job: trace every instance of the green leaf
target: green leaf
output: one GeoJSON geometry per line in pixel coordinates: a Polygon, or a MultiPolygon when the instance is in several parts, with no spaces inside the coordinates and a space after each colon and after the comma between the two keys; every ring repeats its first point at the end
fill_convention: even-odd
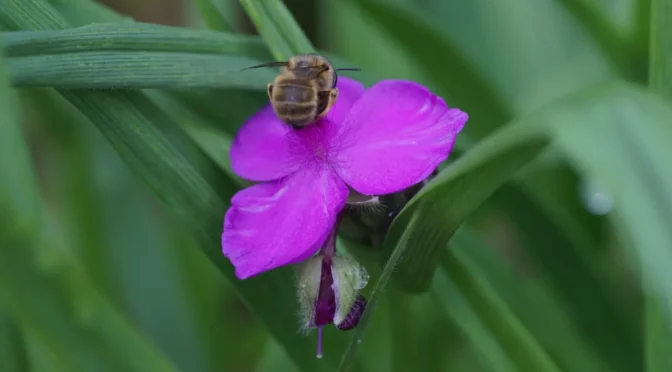
{"type": "Polygon", "coordinates": [[[413,318],[410,305],[413,298],[409,295],[402,293],[389,292],[388,297],[388,301],[392,304],[389,308],[390,318],[390,328],[392,332],[392,345],[391,349],[392,368],[392,372],[412,371],[420,362],[417,357],[413,354],[415,344],[418,340],[413,334],[413,318]]]}
{"type": "MultiPolygon", "coordinates": [[[[67,370],[85,371],[105,366],[106,370],[144,371],[148,368],[159,371],[173,371],[177,370],[171,362],[163,356],[143,337],[97,292],[58,242],[59,237],[46,233],[43,240],[33,232],[43,227],[37,225],[35,230],[15,229],[1,234],[0,267],[0,298],[9,304],[8,309],[26,326],[26,331],[32,333],[58,355],[60,360],[70,366],[67,370]]],[[[9,220],[13,217],[2,210],[3,219],[9,220]]]]}
{"type": "Polygon", "coordinates": [[[133,22],[133,18],[127,15],[117,12],[108,5],[95,0],[49,0],[48,3],[73,27],[88,25],[92,23],[105,22],[133,22]]]}
{"type": "Polygon", "coordinates": [[[254,24],[258,32],[266,43],[271,51],[274,58],[279,61],[285,61],[295,55],[303,53],[311,53],[315,52],[314,48],[309,40],[298,25],[289,11],[282,2],[281,0],[266,0],[262,1],[254,0],[240,0],[240,1],[246,12],[254,24]]]}
{"type": "MultiPolygon", "coordinates": [[[[619,122],[607,113],[609,109],[614,111],[629,94],[639,98],[634,109],[639,114],[646,110],[640,106],[653,105],[628,88],[608,88],[596,93],[591,91],[568,98],[504,128],[472,148],[467,154],[449,166],[414,198],[396,218],[385,241],[385,248],[392,249],[402,234],[404,226],[421,203],[425,206],[421,211],[421,226],[435,225],[434,232],[414,241],[395,273],[407,289],[422,291],[427,287],[437,254],[467,215],[472,212],[521,167],[532,160],[546,144],[550,137],[554,139],[560,135],[566,136],[570,128],[574,131],[573,136],[584,138],[583,142],[588,149],[587,138],[607,144],[606,140],[599,137],[599,128],[619,122]],[[580,113],[591,107],[594,101],[597,108],[592,117],[580,113]],[[582,127],[563,125],[561,123],[582,123],[582,127]]],[[[632,112],[625,112],[620,121],[636,122],[632,112]]],[[[648,119],[662,121],[663,117],[653,117],[648,119]]],[[[663,270],[653,270],[659,276],[663,270]]],[[[658,108],[654,112],[660,114],[662,109],[658,108]]],[[[647,227],[653,228],[655,224],[647,227]]]]}
{"type": "Polygon", "coordinates": [[[68,239],[64,244],[71,248],[80,262],[85,265],[87,275],[93,282],[97,289],[109,297],[115,298],[112,289],[117,276],[109,270],[106,257],[100,253],[110,248],[103,232],[104,221],[99,200],[99,193],[94,184],[95,169],[93,163],[97,160],[88,141],[90,131],[81,130],[90,128],[81,126],[85,120],[79,113],[52,90],[26,89],[20,91],[25,110],[31,115],[29,122],[36,126],[46,137],[39,142],[39,147],[48,149],[49,156],[44,161],[50,162],[43,167],[59,169],[44,176],[44,183],[52,185],[52,204],[59,212],[61,219],[61,227],[68,239]]]}
{"type": "Polygon", "coordinates": [[[403,260],[397,266],[392,279],[395,285],[407,291],[418,293],[427,290],[433,277],[440,251],[467,216],[473,212],[518,170],[535,158],[546,145],[547,141],[531,120],[510,124],[474,146],[466,154],[443,170],[411,200],[394,220],[384,242],[384,249],[389,252],[394,248],[411,216],[415,213],[420,213],[420,225],[426,234],[419,234],[411,244],[403,260]]]}
{"type": "MultiPolygon", "coordinates": [[[[301,369],[312,371],[328,370],[328,366],[313,357],[315,341],[297,333],[295,316],[297,312],[291,268],[276,270],[254,278],[242,281],[237,279],[229,262],[222,254],[220,239],[225,203],[213,188],[176,147],[166,136],[166,131],[184,140],[184,135],[172,120],[148,102],[141,92],[115,92],[58,90],[61,94],[85,115],[103,134],[137,175],[145,181],[171,213],[172,217],[193,235],[201,248],[235,288],[244,301],[262,320],[271,334],[285,347],[287,352],[301,369]]],[[[8,0],[0,8],[0,22],[7,21],[6,15],[20,9],[33,9],[25,15],[25,21],[20,17],[9,18],[14,22],[14,26],[48,28],[63,27],[63,21],[47,3],[37,0],[8,0]]],[[[327,356],[327,360],[334,363],[334,357],[327,356]]]]}
{"type": "Polygon", "coordinates": [[[672,319],[672,293],[668,285],[672,268],[672,253],[668,249],[672,244],[672,233],[666,226],[666,220],[672,217],[672,174],[666,171],[672,152],[668,144],[672,139],[672,108],[658,97],[646,93],[627,85],[617,85],[602,88],[565,105],[555,116],[549,118],[550,124],[549,128],[559,147],[574,166],[595,182],[614,199],[614,212],[609,216],[625,246],[629,248],[639,265],[644,279],[645,289],[660,296],[666,315],[672,319]]]}
{"type": "Polygon", "coordinates": [[[0,207],[13,216],[11,223],[21,229],[27,226],[34,226],[41,217],[41,206],[37,202],[39,194],[37,190],[36,180],[32,170],[32,165],[28,157],[28,149],[22,137],[22,130],[19,124],[17,108],[18,102],[10,86],[3,56],[0,53],[0,129],[2,133],[0,137],[0,174],[11,175],[6,181],[0,182],[0,207]],[[7,182],[10,178],[14,182],[7,182]]]}
{"type": "MultiPolygon", "coordinates": [[[[622,350],[636,350],[641,341],[639,331],[641,314],[638,301],[640,293],[624,288],[622,282],[612,283],[606,280],[605,268],[627,281],[627,272],[612,265],[605,258],[615,253],[602,247],[604,239],[577,237],[582,231],[570,226],[560,226],[572,216],[580,223],[582,214],[570,209],[571,201],[566,198],[555,201],[565,203],[564,208],[558,208],[547,202],[532,200],[511,185],[504,185],[493,197],[492,202],[509,213],[511,226],[519,229],[521,234],[516,234],[519,248],[515,254],[523,257],[524,261],[536,274],[536,279],[548,285],[548,291],[556,294],[573,322],[584,335],[585,339],[610,362],[612,371],[630,371],[642,364],[641,353],[623,353],[622,350]],[[571,212],[567,218],[560,215],[562,211],[571,212]],[[549,223],[542,223],[549,218],[549,223]]],[[[572,182],[572,176],[561,171],[557,178],[549,177],[548,182],[555,182],[555,186],[545,191],[542,187],[545,183],[539,184],[535,196],[544,193],[547,199],[558,194],[549,190],[561,190],[563,180],[570,192],[576,195],[579,190],[578,180],[572,182]]],[[[603,229],[600,225],[591,227],[599,231],[603,229]]]]}
{"type": "Polygon", "coordinates": [[[195,0],[201,15],[204,21],[208,27],[210,29],[222,31],[232,31],[232,27],[230,25],[221,9],[213,4],[213,1],[219,1],[217,0],[195,0]]]}
{"type": "MultiPolygon", "coordinates": [[[[9,83],[9,79],[5,66],[4,56],[0,52],[0,174],[5,176],[0,184],[0,215],[5,222],[0,229],[0,239],[16,230],[29,230],[39,222],[42,207],[37,203],[38,193],[36,185],[36,181],[28,154],[28,149],[24,141],[21,126],[18,119],[18,101],[9,83]]],[[[22,355],[23,342],[20,336],[20,331],[13,314],[8,311],[12,299],[0,298],[0,369],[19,372],[25,355],[22,355]]],[[[3,254],[4,249],[8,249],[3,242],[0,248],[0,259],[6,260],[3,254]]]]}
{"type": "MultiPolygon", "coordinates": [[[[669,1],[651,0],[650,48],[649,84],[652,89],[660,93],[669,99],[672,98],[672,45],[671,26],[672,16],[672,5],[669,1]]],[[[665,300],[656,294],[648,294],[645,300],[646,315],[645,330],[646,368],[647,372],[662,372],[672,369],[672,356],[667,350],[672,340],[672,322],[667,314],[665,300]]]]}
{"type": "MultiPolygon", "coordinates": [[[[135,325],[169,355],[181,370],[207,370],[206,352],[209,342],[201,338],[196,325],[205,318],[194,313],[193,309],[206,311],[213,308],[208,301],[198,303],[183,286],[186,270],[194,270],[199,274],[208,274],[209,282],[220,284],[209,293],[221,292],[221,278],[196,248],[184,246],[181,229],[158,217],[166,214],[153,200],[147,199],[144,189],[100,133],[76,110],[54,92],[50,90],[23,95],[30,100],[29,107],[39,107],[40,125],[49,142],[40,145],[50,147],[49,168],[60,167],[63,171],[50,173],[46,183],[53,184],[58,191],[52,199],[71,238],[69,244],[75,251],[89,278],[93,279],[98,289],[115,299],[115,303],[125,309],[135,325]],[[185,265],[185,261],[195,255],[199,264],[185,265]]],[[[216,344],[224,345],[221,339],[216,344]]]]}
{"type": "Polygon", "coordinates": [[[246,73],[239,71],[268,57],[268,52],[258,38],[201,30],[191,30],[182,28],[127,22],[100,24],[52,32],[8,32],[3,43],[10,61],[10,70],[15,85],[50,86],[68,88],[115,88],[238,87],[265,90],[266,83],[274,77],[273,71],[267,70],[252,73],[246,73]]]}
{"type": "Polygon", "coordinates": [[[9,314],[5,312],[7,306],[0,302],[0,370],[8,372],[20,372],[27,371],[27,358],[24,341],[19,328],[17,324],[9,314]]]}
{"type": "MultiPolygon", "coordinates": [[[[592,346],[587,338],[592,329],[582,331],[572,317],[575,312],[567,301],[561,301],[553,289],[539,275],[545,270],[537,266],[528,266],[524,257],[504,255],[492,247],[485,245],[475,232],[464,224],[455,234],[449,245],[450,252],[457,254],[469,261],[469,270],[493,289],[518,320],[546,351],[560,369],[568,371],[610,371],[615,370],[605,363],[605,359],[596,347],[592,346]]],[[[614,338],[624,337],[623,331],[616,326],[612,328],[610,335],[614,338]]],[[[594,305],[599,299],[587,299],[587,306],[594,305]]],[[[511,347],[502,342],[502,346],[511,347]]],[[[444,275],[451,275],[446,271],[444,275]]]]}
{"type": "Polygon", "coordinates": [[[217,32],[135,22],[107,22],[56,31],[18,31],[6,33],[2,42],[8,57],[38,56],[80,52],[103,51],[169,52],[174,53],[219,55],[224,54],[247,56],[253,59],[265,59],[270,57],[268,50],[258,37],[221,32],[217,32]]]}
{"type": "MultiPolygon", "coordinates": [[[[408,12],[416,11],[422,14],[422,22],[437,30],[460,50],[476,70],[484,77],[498,97],[506,103],[508,110],[516,115],[525,115],[561,97],[591,85],[616,77],[607,57],[599,51],[593,37],[585,31],[559,1],[520,0],[511,4],[486,0],[456,1],[427,1],[425,8],[407,8],[408,12]],[[543,33],[530,32],[544,29],[543,33]]],[[[502,126],[505,121],[483,124],[489,126],[502,126]]],[[[454,89],[457,95],[464,87],[454,86],[445,89],[454,89]]],[[[614,1],[604,6],[619,9],[614,1]]],[[[435,45],[422,43],[431,52],[435,45]]],[[[435,76],[428,76],[429,84],[435,76]]],[[[446,69],[445,74],[453,73],[446,69]]]]}
{"type": "Polygon", "coordinates": [[[444,271],[462,292],[486,327],[490,329],[494,337],[521,371],[560,371],[544,349],[515,316],[496,292],[486,281],[466,255],[460,250],[444,250],[441,259],[441,264],[444,271]]]}
{"type": "Polygon", "coordinates": [[[271,70],[266,70],[253,74],[240,73],[241,69],[259,62],[250,58],[228,55],[219,56],[176,53],[150,52],[81,52],[62,54],[12,58],[7,62],[14,86],[36,86],[75,89],[103,89],[186,88],[214,88],[231,87],[263,90],[274,76],[271,70]]]}
{"type": "Polygon", "coordinates": [[[669,353],[670,340],[672,340],[672,332],[670,318],[665,305],[661,302],[660,297],[654,294],[647,295],[645,304],[646,308],[646,314],[645,329],[646,337],[645,341],[646,355],[646,372],[663,372],[672,370],[672,357],[669,353]]]}
{"type": "Polygon", "coordinates": [[[380,25],[418,65],[431,80],[427,83],[434,89],[436,94],[446,97],[452,106],[458,107],[470,115],[469,124],[464,128],[468,137],[482,138],[498,126],[510,119],[512,115],[505,103],[493,89],[493,87],[465,56],[459,48],[443,36],[413,10],[378,0],[351,1],[369,18],[380,25]]]}
{"type": "Polygon", "coordinates": [[[567,11],[575,17],[584,29],[597,43],[602,52],[609,57],[609,61],[619,72],[622,76],[641,81],[645,81],[646,71],[645,62],[637,58],[639,57],[631,47],[623,34],[600,9],[597,2],[582,0],[562,0],[558,2],[563,5],[567,11]]]}
{"type": "Polygon", "coordinates": [[[38,193],[35,178],[15,111],[16,103],[0,59],[0,103],[3,116],[0,137],[4,141],[0,158],[0,173],[13,175],[3,182],[3,188],[0,192],[0,213],[3,221],[8,221],[0,231],[0,299],[7,308],[25,327],[26,331],[34,334],[56,351],[60,359],[66,360],[70,370],[89,370],[101,364],[117,370],[141,371],[147,368],[159,371],[171,371],[175,369],[171,362],[163,357],[153,346],[135,332],[129,325],[94,288],[60,245],[60,237],[54,233],[53,225],[45,225],[41,214],[44,209],[38,193]]]}
{"type": "Polygon", "coordinates": [[[296,311],[290,269],[271,272],[245,281],[238,280],[234,275],[231,265],[221,253],[220,245],[221,225],[224,212],[224,203],[210,186],[168,141],[156,127],[158,122],[162,125],[171,124],[169,119],[147,117],[133,102],[138,98],[131,94],[89,93],[85,96],[69,91],[63,91],[64,96],[87,116],[111,142],[123,158],[150,186],[172,213],[173,217],[193,234],[199,245],[235,287],[254,312],[261,317],[271,333],[285,346],[297,363],[307,369],[320,369],[309,351],[314,341],[296,334],[294,315],[296,311]]]}
{"type": "Polygon", "coordinates": [[[434,300],[445,314],[466,337],[467,341],[471,343],[479,357],[478,362],[491,372],[517,372],[516,366],[496,339],[491,331],[478,315],[463,293],[457,285],[447,277],[443,270],[438,270],[431,284],[431,294],[434,300]]]}
{"type": "Polygon", "coordinates": [[[355,364],[357,351],[359,344],[362,343],[363,336],[369,322],[371,316],[379,298],[385,289],[392,273],[395,269],[396,264],[402,256],[412,238],[416,236],[416,221],[420,218],[413,216],[410,220],[408,226],[388,260],[385,264],[382,272],[375,285],[370,293],[365,310],[362,315],[359,324],[355,329],[349,344],[342,357],[338,370],[340,372],[346,372],[351,370],[355,364]]]}
{"type": "Polygon", "coordinates": [[[672,5],[669,1],[661,0],[651,0],[650,53],[649,78],[650,85],[658,91],[669,97],[672,97],[672,26],[669,24],[672,19],[672,5]]]}

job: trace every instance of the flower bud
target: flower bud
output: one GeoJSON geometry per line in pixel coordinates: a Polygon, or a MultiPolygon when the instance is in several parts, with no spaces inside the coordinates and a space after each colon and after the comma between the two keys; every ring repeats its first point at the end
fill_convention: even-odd
{"type": "Polygon", "coordinates": [[[304,329],[318,327],[318,357],[321,357],[321,327],[332,323],[342,330],[348,330],[353,328],[357,325],[366,305],[366,301],[359,291],[366,286],[369,278],[367,271],[356,261],[349,257],[320,254],[309,259],[300,264],[298,274],[297,292],[303,318],[302,322],[304,329]]]}

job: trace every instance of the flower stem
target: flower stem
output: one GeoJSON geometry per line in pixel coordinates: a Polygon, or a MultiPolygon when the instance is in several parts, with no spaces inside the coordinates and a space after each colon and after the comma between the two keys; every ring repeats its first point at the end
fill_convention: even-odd
{"type": "Polygon", "coordinates": [[[334,257],[336,250],[336,238],[338,234],[338,230],[341,220],[343,219],[344,213],[342,210],[337,216],[333,229],[331,231],[327,240],[322,247],[320,252],[326,257],[334,257]]]}

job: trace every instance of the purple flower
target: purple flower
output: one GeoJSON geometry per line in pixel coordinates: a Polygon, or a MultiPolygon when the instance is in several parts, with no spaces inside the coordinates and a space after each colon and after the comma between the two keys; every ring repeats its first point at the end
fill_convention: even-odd
{"type": "Polygon", "coordinates": [[[304,261],[298,267],[297,280],[297,291],[302,317],[302,329],[318,328],[318,358],[322,356],[322,327],[333,323],[339,330],[349,330],[357,326],[366,306],[366,299],[358,292],[367,285],[369,276],[365,268],[352,258],[336,254],[336,242],[337,228],[334,228],[319,254],[304,261]]]}
{"type": "Polygon", "coordinates": [[[417,83],[393,80],[382,81],[367,89],[352,79],[340,77],[338,81],[339,96],[337,102],[327,115],[317,123],[300,130],[294,130],[276,118],[270,104],[245,123],[234,140],[230,153],[232,169],[242,178],[261,183],[242,190],[233,197],[225,218],[222,240],[223,253],[235,265],[237,278],[244,279],[281,266],[298,263],[314,255],[324,243],[334,225],[337,215],[344,207],[351,190],[370,196],[394,193],[420,182],[433,172],[449,155],[455,140],[468,118],[467,114],[457,109],[448,108],[442,99],[417,83]]]}

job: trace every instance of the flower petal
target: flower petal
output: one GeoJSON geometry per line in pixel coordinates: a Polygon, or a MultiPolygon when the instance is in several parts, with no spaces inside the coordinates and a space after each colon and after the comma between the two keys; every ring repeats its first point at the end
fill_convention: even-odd
{"type": "Polygon", "coordinates": [[[431,174],[439,164],[447,158],[453,146],[456,137],[468,119],[467,114],[457,109],[449,109],[443,99],[433,94],[427,89],[416,83],[404,81],[386,80],[378,83],[368,90],[355,104],[342,124],[335,139],[339,144],[340,149],[336,157],[336,170],[345,182],[360,193],[368,195],[390,194],[402,190],[420,182],[431,174]]]}
{"type": "MultiPolygon", "coordinates": [[[[312,156],[301,149],[301,145],[306,134],[299,131],[295,131],[278,119],[273,110],[272,106],[268,104],[245,123],[238,132],[232,144],[230,152],[232,170],[241,177],[253,181],[268,181],[278,179],[293,173],[302,167],[305,162],[305,156],[312,156]]],[[[338,83],[339,95],[336,102],[324,119],[339,123],[343,120],[354,103],[363,94],[365,90],[362,84],[354,80],[344,77],[339,77],[338,83]]]]}
{"type": "Polygon", "coordinates": [[[340,91],[336,102],[329,112],[324,118],[336,123],[341,123],[347,116],[354,103],[365,93],[365,89],[362,83],[344,76],[340,76],[339,75],[336,88],[340,91]]]}
{"type": "Polygon", "coordinates": [[[232,205],[226,213],[222,241],[223,254],[235,265],[237,278],[245,279],[271,269],[305,260],[317,252],[326,239],[335,222],[336,214],[343,209],[348,192],[346,185],[327,167],[314,168],[303,170],[281,180],[256,185],[238,192],[232,199],[232,205]]]}
{"type": "MultiPolygon", "coordinates": [[[[302,320],[301,325],[303,331],[307,331],[311,327],[315,327],[317,300],[322,286],[323,268],[323,255],[318,255],[309,258],[298,265],[297,276],[297,293],[299,305],[301,311],[300,315],[302,320]]],[[[333,320],[333,313],[331,317],[333,320]]]]}
{"type": "Polygon", "coordinates": [[[338,329],[345,331],[355,328],[359,323],[366,307],[367,301],[363,295],[359,294],[356,299],[350,310],[344,320],[337,325],[338,329]]]}
{"type": "Polygon", "coordinates": [[[287,136],[291,129],[276,117],[270,103],[248,120],[237,133],[230,150],[231,166],[234,172],[241,177],[253,181],[266,181],[278,179],[293,173],[299,169],[301,162],[295,160],[290,141],[288,141],[287,136]]]}

